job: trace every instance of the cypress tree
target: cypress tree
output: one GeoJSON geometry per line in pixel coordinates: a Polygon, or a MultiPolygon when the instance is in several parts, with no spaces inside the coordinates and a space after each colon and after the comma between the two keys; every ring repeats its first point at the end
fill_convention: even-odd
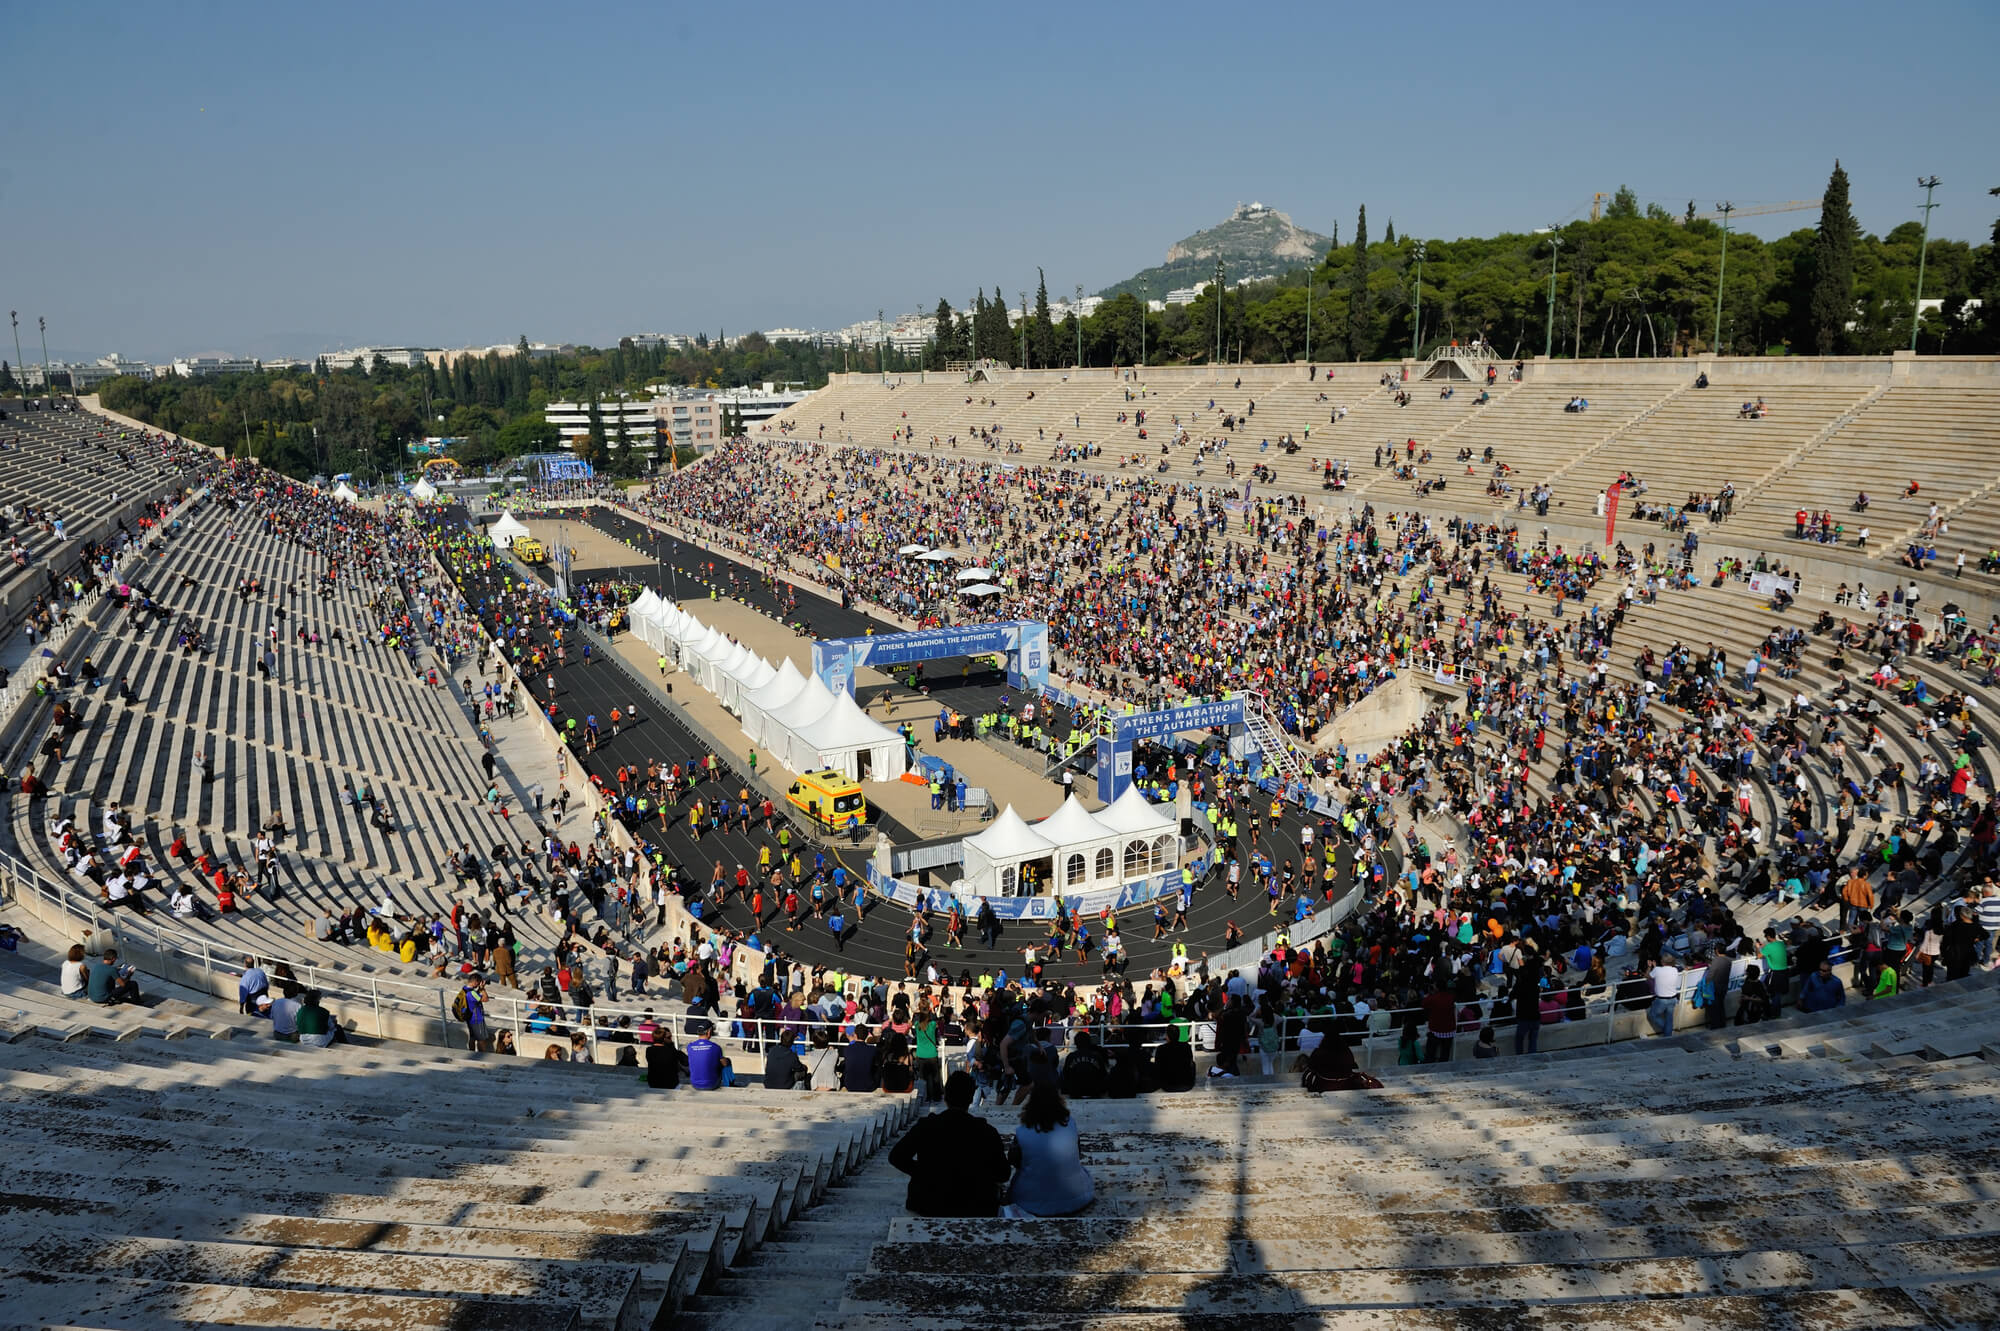
{"type": "Polygon", "coordinates": [[[1853,318],[1854,249],[1858,231],[1849,204],[1849,179],[1837,159],[1822,201],[1821,220],[1812,253],[1813,273],[1809,304],[1811,348],[1816,355],[1836,354],[1846,341],[1846,326],[1853,318]]]}
{"type": "Polygon", "coordinates": [[[1055,344],[1055,330],[1043,271],[1038,266],[1038,287],[1034,310],[1030,342],[1033,362],[1037,367],[1048,368],[1054,364],[1055,344]]]}
{"type": "Polygon", "coordinates": [[[1368,270],[1366,204],[1360,206],[1354,242],[1354,262],[1350,279],[1348,355],[1354,360],[1368,359],[1372,346],[1370,331],[1372,312],[1368,289],[1368,270]]]}

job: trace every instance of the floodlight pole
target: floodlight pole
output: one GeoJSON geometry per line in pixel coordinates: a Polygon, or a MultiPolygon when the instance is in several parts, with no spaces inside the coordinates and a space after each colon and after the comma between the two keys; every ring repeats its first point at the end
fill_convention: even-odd
{"type": "Polygon", "coordinates": [[[1553,347],[1553,314],[1555,306],[1557,263],[1562,237],[1551,227],[1551,269],[1549,286],[1545,342],[1545,359],[1552,359],[1553,347]]]}
{"type": "Polygon", "coordinates": [[[1911,352],[1916,352],[1921,318],[1922,293],[1928,242],[1928,224],[1931,211],[1936,206],[1932,200],[1932,194],[1941,182],[1939,178],[1933,175],[1917,180],[1918,185],[1926,190],[1926,200],[1921,209],[1924,215],[1919,267],[1913,311],[1911,342],[1911,352]]]}
{"type": "Polygon", "coordinates": [[[1715,322],[1711,346],[1711,354],[1719,354],[1721,349],[1720,334],[1724,295],[1724,281],[1726,274],[1727,241],[1729,234],[1729,218],[1736,206],[1731,202],[1725,201],[1717,204],[1716,209],[1722,219],[1722,243],[1719,267],[1715,322]]]}
{"type": "Polygon", "coordinates": [[[1420,356],[1421,338],[1421,291],[1422,267],[1425,256],[1425,243],[1420,239],[1415,245],[1416,271],[1416,286],[1413,322],[1413,360],[1420,356]]]}

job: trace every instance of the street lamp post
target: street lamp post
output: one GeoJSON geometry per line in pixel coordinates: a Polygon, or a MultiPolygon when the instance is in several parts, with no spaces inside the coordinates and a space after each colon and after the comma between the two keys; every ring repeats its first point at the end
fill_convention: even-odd
{"type": "Polygon", "coordinates": [[[1729,218],[1736,206],[1731,202],[1725,201],[1717,204],[1716,208],[1722,219],[1722,244],[1719,266],[1714,333],[1711,345],[1712,353],[1719,354],[1721,349],[1720,334],[1724,295],[1724,282],[1726,275],[1727,242],[1729,234],[1729,218]]]}
{"type": "Polygon", "coordinates": [[[14,376],[23,399],[26,397],[25,382],[22,371],[22,359],[19,338],[18,311],[10,310],[10,317],[16,349],[16,356],[14,364],[14,376]]]}
{"type": "Polygon", "coordinates": [[[1309,269],[1308,284],[1308,298],[1306,312],[1305,355],[1309,363],[1312,361],[1312,318],[1316,273],[1309,269]]]}
{"type": "Polygon", "coordinates": [[[1028,369],[1028,320],[1025,291],[1018,292],[1020,305],[1021,351],[1020,369],[1028,369]]]}
{"type": "Polygon", "coordinates": [[[1553,314],[1555,306],[1557,263],[1562,237],[1553,227],[1550,229],[1551,259],[1545,341],[1545,358],[1552,358],[1553,344],[1553,314]]]}
{"type": "Polygon", "coordinates": [[[38,316],[38,321],[44,358],[44,374],[43,387],[45,392],[52,395],[52,381],[50,371],[50,364],[46,341],[46,321],[45,316],[38,316]]]}
{"type": "Polygon", "coordinates": [[[1416,270],[1416,291],[1413,321],[1413,345],[1412,358],[1415,359],[1421,355],[1421,290],[1422,268],[1426,250],[1425,242],[1418,240],[1415,246],[1416,270]]]}
{"type": "Polygon", "coordinates": [[[1920,258],[1912,320],[1911,351],[1916,351],[1921,318],[1922,292],[1928,241],[1928,224],[1931,210],[1936,206],[1932,200],[1932,194],[1942,181],[1933,175],[1918,179],[1917,184],[1926,190],[1926,201],[1921,207],[1924,216],[1922,238],[1920,245],[1920,258]]]}
{"type": "Polygon", "coordinates": [[[885,310],[878,308],[878,369],[880,373],[882,382],[886,384],[886,349],[887,335],[885,310]]]}

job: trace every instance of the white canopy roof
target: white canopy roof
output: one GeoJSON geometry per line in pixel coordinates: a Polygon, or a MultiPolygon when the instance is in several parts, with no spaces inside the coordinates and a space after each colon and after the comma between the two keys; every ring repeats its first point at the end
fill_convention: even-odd
{"type": "Polygon", "coordinates": [[[804,685],[804,678],[789,657],[784,657],[769,681],[745,691],[746,722],[749,708],[753,707],[766,714],[781,708],[795,697],[804,685]]]}
{"type": "Polygon", "coordinates": [[[911,544],[899,547],[898,554],[905,556],[912,556],[925,554],[927,547],[920,544],[911,544]]]}
{"type": "Polygon", "coordinates": [[[514,538],[530,535],[530,529],[511,512],[506,512],[487,530],[495,543],[504,547],[510,545],[514,538]]]}
{"type": "Polygon", "coordinates": [[[1106,826],[1084,806],[1073,792],[1055,812],[1031,826],[1033,831],[1056,846],[1069,847],[1106,841],[1122,835],[1121,831],[1106,826]]]}
{"type": "Polygon", "coordinates": [[[748,653],[746,659],[735,668],[724,670],[735,682],[738,696],[761,687],[775,679],[777,672],[766,659],[753,653],[748,653]]]}
{"type": "Polygon", "coordinates": [[[629,613],[635,616],[643,615],[652,616],[663,603],[662,598],[649,586],[629,604],[629,613]]]}
{"type": "Polygon", "coordinates": [[[970,581],[989,581],[996,576],[992,569],[981,567],[975,567],[958,571],[954,576],[957,581],[965,582],[970,581]]]}
{"type": "Polygon", "coordinates": [[[411,498],[419,503],[430,503],[438,494],[437,488],[426,480],[420,479],[409,491],[411,498]]]}
{"type": "Polygon", "coordinates": [[[711,626],[703,626],[705,631],[697,636],[692,636],[684,640],[684,645],[688,652],[703,659],[713,659],[725,655],[733,645],[725,635],[711,626]]]}
{"type": "Polygon", "coordinates": [[[712,667],[717,674],[732,674],[749,663],[753,658],[753,654],[740,642],[732,642],[710,656],[712,667]]]}
{"type": "Polygon", "coordinates": [[[958,588],[958,595],[978,598],[999,594],[1004,590],[997,585],[989,582],[984,582],[971,586],[958,588]]]}
{"type": "Polygon", "coordinates": [[[833,695],[815,674],[805,677],[801,687],[790,700],[767,716],[764,739],[767,744],[775,743],[778,732],[798,732],[816,722],[832,708],[833,695]]]}
{"type": "Polygon", "coordinates": [[[968,849],[976,850],[994,862],[1011,861],[1049,855],[1055,850],[1054,846],[1029,826],[1009,803],[986,829],[964,841],[963,845],[968,849]]]}
{"type": "Polygon", "coordinates": [[[343,502],[355,502],[358,498],[358,494],[342,481],[332,492],[332,497],[343,502]]]}
{"type": "Polygon", "coordinates": [[[931,550],[919,556],[922,560],[933,562],[947,562],[957,558],[956,554],[950,550],[941,548],[931,550]]]}
{"type": "Polygon", "coordinates": [[[1124,793],[1108,807],[1093,816],[1100,824],[1119,834],[1148,834],[1178,828],[1177,820],[1161,811],[1141,794],[1137,786],[1128,786],[1124,793]]]}
{"type": "Polygon", "coordinates": [[[885,743],[899,744],[903,741],[896,732],[867,716],[853,698],[843,690],[832,694],[832,705],[820,719],[798,731],[799,738],[812,748],[824,753],[872,746],[885,743]]]}

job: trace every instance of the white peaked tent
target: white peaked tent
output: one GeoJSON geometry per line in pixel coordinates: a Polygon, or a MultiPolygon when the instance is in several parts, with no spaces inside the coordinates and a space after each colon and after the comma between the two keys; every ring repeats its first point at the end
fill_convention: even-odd
{"type": "Polygon", "coordinates": [[[1178,821],[1147,800],[1135,785],[1128,787],[1118,799],[1095,815],[1096,820],[1119,836],[1118,859],[1119,877],[1124,882],[1177,868],[1178,848],[1178,821]]]}
{"type": "Polygon", "coordinates": [[[682,666],[699,680],[707,662],[719,655],[724,655],[734,646],[725,635],[711,626],[702,626],[702,631],[683,640],[682,666]]]}
{"type": "Polygon", "coordinates": [[[844,771],[850,779],[881,782],[899,779],[905,770],[904,745],[899,734],[869,717],[845,690],[832,694],[832,706],[822,718],[792,735],[792,768],[801,771],[829,768],[844,771]]]}
{"type": "Polygon", "coordinates": [[[719,677],[718,682],[720,686],[716,691],[718,699],[733,713],[740,715],[743,697],[776,678],[776,671],[767,660],[752,653],[740,667],[719,677]]]}
{"type": "Polygon", "coordinates": [[[657,652],[663,641],[657,615],[662,602],[657,593],[648,587],[627,606],[628,625],[633,634],[657,652]]]}
{"type": "Polygon", "coordinates": [[[664,654],[672,640],[670,627],[679,613],[670,602],[659,597],[644,616],[644,621],[651,636],[646,639],[656,651],[664,654]]]}
{"type": "Polygon", "coordinates": [[[434,501],[438,494],[436,487],[426,480],[420,479],[409,491],[410,496],[417,504],[428,504],[434,501]]]}
{"type": "Polygon", "coordinates": [[[1031,826],[1035,832],[1056,847],[1054,891],[1065,894],[1118,883],[1119,851],[1125,838],[1085,808],[1077,796],[1071,794],[1057,811],[1031,826]]]}
{"type": "Polygon", "coordinates": [[[488,533],[495,546],[502,549],[509,549],[516,538],[530,536],[529,528],[510,512],[504,514],[489,528],[488,533]]]}
{"type": "Polygon", "coordinates": [[[1056,848],[1021,819],[1009,803],[987,828],[962,842],[964,879],[967,889],[975,895],[1006,896],[1029,894],[1022,891],[1024,865],[1036,865],[1041,882],[1049,881],[1056,848]]]}
{"type": "Polygon", "coordinates": [[[815,675],[808,675],[792,698],[782,705],[766,713],[761,740],[765,747],[789,766],[793,735],[816,722],[833,708],[833,695],[815,675]]]}
{"type": "Polygon", "coordinates": [[[804,677],[787,656],[781,662],[772,679],[761,687],[746,693],[739,699],[740,715],[743,730],[753,743],[764,744],[766,727],[770,714],[792,700],[804,686],[804,677]]]}
{"type": "Polygon", "coordinates": [[[704,635],[706,630],[700,621],[668,601],[664,621],[665,632],[669,641],[683,645],[704,635]]]}
{"type": "Polygon", "coordinates": [[[704,688],[721,698],[724,679],[732,672],[748,663],[752,658],[752,654],[741,642],[731,642],[709,655],[704,664],[698,668],[697,677],[704,688]]]}
{"type": "Polygon", "coordinates": [[[359,495],[343,481],[332,490],[332,497],[337,500],[350,503],[357,501],[359,495]]]}

